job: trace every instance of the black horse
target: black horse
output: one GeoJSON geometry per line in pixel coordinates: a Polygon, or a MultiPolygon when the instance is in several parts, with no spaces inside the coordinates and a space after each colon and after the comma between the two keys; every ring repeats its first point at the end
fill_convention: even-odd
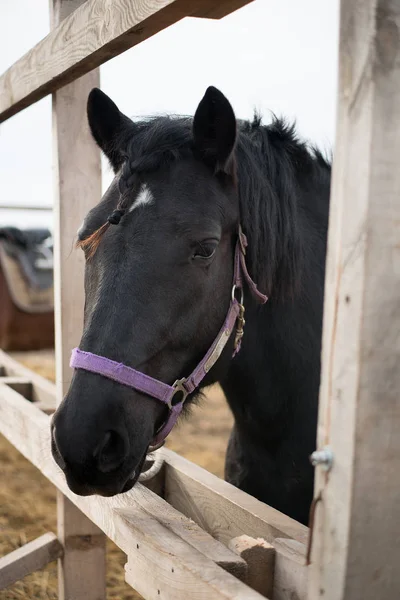
{"type": "MultiPolygon", "coordinates": [[[[247,268],[261,291],[270,296],[265,306],[258,305],[246,285],[244,291],[246,322],[241,351],[232,359],[234,334],[199,387],[220,381],[235,418],[227,452],[226,477],[231,483],[305,524],[313,492],[313,471],[308,459],[315,446],[319,382],[324,278],[331,167],[318,151],[299,141],[293,127],[276,118],[266,127],[257,116],[252,122],[236,121],[230,102],[216,88],[209,87],[193,118],[159,117],[135,123],[128,119],[106,95],[95,88],[88,99],[88,120],[94,138],[111,163],[116,177],[99,204],[90,211],[77,235],[86,255],[85,289],[86,293],[84,330],[80,349],[112,359],[169,384],[191,372],[209,349],[225,319],[231,300],[234,257],[239,222],[248,238],[247,268]]],[[[70,488],[78,494],[113,495],[130,489],[137,480],[151,441],[168,416],[168,409],[157,400],[99,374],[77,369],[66,397],[53,418],[52,455],[64,471],[70,488]]],[[[199,389],[188,397],[188,404],[198,396],[199,389]]]]}

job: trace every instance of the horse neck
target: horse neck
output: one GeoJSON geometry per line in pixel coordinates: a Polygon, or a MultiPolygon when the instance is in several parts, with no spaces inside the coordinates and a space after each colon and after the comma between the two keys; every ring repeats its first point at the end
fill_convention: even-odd
{"type": "MultiPolygon", "coordinates": [[[[232,362],[226,377],[221,383],[235,417],[237,426],[247,429],[247,435],[276,438],[291,419],[296,419],[299,427],[308,428],[307,422],[315,418],[317,409],[320,368],[321,336],[327,225],[328,219],[330,173],[309,155],[306,164],[311,183],[301,180],[301,169],[289,169],[285,176],[287,182],[269,193],[267,188],[260,186],[257,191],[268,195],[257,199],[245,198],[259,208],[258,221],[270,218],[274,213],[268,212],[267,202],[285,202],[285,206],[279,215],[283,227],[287,227],[283,234],[284,241],[277,239],[277,232],[273,241],[264,234],[260,245],[253,250],[253,256],[263,256],[263,265],[250,264],[250,273],[262,289],[272,296],[265,306],[258,306],[248,291],[245,295],[246,321],[242,350],[232,362]],[[263,268],[267,274],[263,280],[263,268]],[[262,286],[268,284],[269,290],[262,286]],[[280,197],[283,188],[284,197],[280,197]],[[274,256],[271,262],[270,253],[274,256]]],[[[275,163],[280,159],[279,155],[274,157],[275,163]]],[[[249,234],[249,245],[253,242],[249,234]]]]}
{"type": "MultiPolygon", "coordinates": [[[[290,305],[278,305],[272,302],[264,307],[257,307],[251,304],[251,300],[245,297],[246,311],[246,326],[241,351],[232,361],[228,372],[221,384],[235,419],[236,428],[250,441],[255,444],[259,441],[260,446],[265,447],[267,439],[270,444],[279,443],[284,436],[289,423],[295,422],[299,431],[309,427],[309,421],[315,420],[318,398],[322,321],[319,307],[316,309],[314,322],[310,322],[306,307],[300,302],[295,302],[290,305]]],[[[322,306],[322,298],[314,302],[322,306]]]]}

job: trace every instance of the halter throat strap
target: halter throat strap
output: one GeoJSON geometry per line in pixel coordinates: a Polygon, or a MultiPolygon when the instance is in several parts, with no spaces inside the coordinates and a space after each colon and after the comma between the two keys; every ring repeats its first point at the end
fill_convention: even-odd
{"type": "Polygon", "coordinates": [[[71,368],[80,369],[99,374],[154,398],[166,405],[169,409],[169,414],[166,421],[156,434],[152,442],[153,449],[162,445],[174,426],[182,410],[187,397],[194,392],[206,375],[217,361],[236,327],[233,357],[240,350],[241,340],[243,336],[244,318],[243,293],[243,279],[245,280],[253,296],[258,302],[263,304],[267,301],[267,297],[259,291],[248,273],[245,260],[247,243],[246,237],[239,225],[238,236],[235,251],[233,284],[231,301],[225,321],[214,341],[201,361],[189,376],[175,381],[174,385],[169,385],[121,363],[112,360],[106,357],[81,350],[77,348],[73,349],[70,362],[71,368]],[[236,298],[237,290],[240,294],[240,301],[236,298]]]}

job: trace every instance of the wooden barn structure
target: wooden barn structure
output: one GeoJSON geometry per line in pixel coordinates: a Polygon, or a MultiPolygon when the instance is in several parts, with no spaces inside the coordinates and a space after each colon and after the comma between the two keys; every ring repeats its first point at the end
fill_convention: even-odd
{"type": "Polygon", "coordinates": [[[12,66],[0,79],[0,123],[47,95],[53,94],[53,124],[56,172],[55,289],[57,386],[21,367],[5,354],[0,354],[0,430],[58,489],[58,533],[45,535],[0,560],[0,588],[59,557],[59,600],[105,600],[105,536],[109,536],[127,555],[126,580],[148,600],[231,599],[249,600],[266,597],[276,600],[394,600],[400,597],[400,78],[400,0],[342,0],[340,26],[340,73],[337,130],[330,218],[324,315],[323,362],[317,448],[326,452],[318,455],[313,527],[309,530],[164,448],[158,452],[163,467],[145,484],[122,496],[107,498],[74,496],[50,455],[49,416],[69,385],[69,350],[79,342],[83,301],[83,259],[80,253],[70,255],[71,241],[85,213],[100,199],[100,158],[85,125],[85,106],[89,89],[99,85],[99,65],[186,16],[220,18],[245,4],[247,0],[52,0],[52,32],[12,66]]]}

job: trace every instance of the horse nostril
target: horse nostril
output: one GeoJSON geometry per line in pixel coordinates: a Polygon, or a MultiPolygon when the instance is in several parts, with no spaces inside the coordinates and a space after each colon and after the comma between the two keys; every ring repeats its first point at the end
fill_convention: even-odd
{"type": "Polygon", "coordinates": [[[108,431],[101,442],[94,451],[93,455],[97,460],[97,465],[99,470],[104,473],[112,471],[118,468],[124,461],[127,455],[127,445],[126,441],[122,435],[115,431],[108,431]]]}

